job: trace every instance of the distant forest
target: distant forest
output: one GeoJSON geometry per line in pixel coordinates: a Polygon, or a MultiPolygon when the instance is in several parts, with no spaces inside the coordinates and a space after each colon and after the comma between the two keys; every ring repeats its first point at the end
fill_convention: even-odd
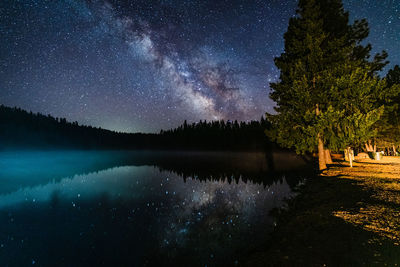
{"type": "Polygon", "coordinates": [[[205,121],[189,124],[185,121],[182,125],[174,129],[162,130],[158,134],[140,133],[122,133],[94,127],[80,125],[76,122],[69,122],[64,118],[55,118],[50,115],[28,112],[19,108],[12,108],[0,105],[0,150],[19,149],[120,149],[183,150],[228,150],[261,151],[277,147],[267,139],[264,131],[270,127],[269,123],[263,118],[259,121],[241,122],[233,121],[205,121]]]}

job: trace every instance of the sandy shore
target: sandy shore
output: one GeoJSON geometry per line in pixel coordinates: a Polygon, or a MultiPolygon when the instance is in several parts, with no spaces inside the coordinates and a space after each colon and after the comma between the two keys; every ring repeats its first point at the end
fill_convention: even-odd
{"type": "Polygon", "coordinates": [[[368,231],[372,231],[389,238],[393,240],[396,244],[400,244],[400,157],[384,157],[381,161],[376,161],[368,159],[360,160],[356,162],[353,168],[349,168],[344,163],[342,166],[333,168],[325,173],[329,176],[337,176],[341,179],[347,179],[357,181],[360,186],[371,193],[371,203],[365,203],[357,205],[359,209],[354,211],[338,210],[334,215],[348,222],[359,226],[368,231]]]}
{"type": "Polygon", "coordinates": [[[400,157],[385,157],[380,161],[365,159],[357,161],[352,169],[346,162],[338,161],[320,176],[310,179],[300,190],[299,196],[289,202],[289,210],[280,212],[278,216],[278,224],[272,236],[272,240],[266,242],[265,246],[254,251],[246,265],[251,266],[368,266],[372,265],[395,266],[400,265],[400,157]]]}

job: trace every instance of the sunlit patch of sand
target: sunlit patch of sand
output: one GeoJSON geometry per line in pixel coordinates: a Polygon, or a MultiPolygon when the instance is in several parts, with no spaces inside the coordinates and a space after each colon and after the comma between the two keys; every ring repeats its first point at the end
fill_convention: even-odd
{"type": "Polygon", "coordinates": [[[363,189],[371,193],[371,198],[370,203],[360,203],[359,208],[350,211],[346,210],[338,210],[333,212],[333,215],[346,221],[352,224],[363,228],[364,230],[371,231],[394,241],[396,245],[400,245],[400,157],[385,157],[380,161],[376,161],[368,159],[360,160],[354,164],[354,168],[349,168],[345,162],[338,166],[334,167],[325,173],[326,176],[335,176],[341,179],[346,179],[355,181],[363,189]]]}

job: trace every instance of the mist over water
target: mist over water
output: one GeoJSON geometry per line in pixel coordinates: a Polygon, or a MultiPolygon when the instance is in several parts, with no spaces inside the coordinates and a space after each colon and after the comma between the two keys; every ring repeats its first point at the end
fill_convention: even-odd
{"type": "MultiPolygon", "coordinates": [[[[265,156],[255,153],[211,153],[206,158],[204,153],[143,153],[110,151],[104,152],[58,151],[54,152],[0,152],[2,171],[0,175],[0,265],[25,266],[33,263],[42,266],[49,266],[55,263],[62,266],[86,266],[95,264],[140,266],[145,265],[172,264],[211,265],[220,263],[240,264],[241,256],[251,249],[250,243],[254,245],[264,242],[275,221],[270,215],[271,209],[284,206],[284,199],[293,195],[292,188],[306,177],[304,170],[288,173],[267,171],[265,156]],[[186,162],[176,159],[180,157],[186,158],[186,162]]],[[[295,166],[304,166],[299,158],[295,166]]],[[[293,165],[294,158],[287,157],[293,162],[287,166],[293,165]]]]}

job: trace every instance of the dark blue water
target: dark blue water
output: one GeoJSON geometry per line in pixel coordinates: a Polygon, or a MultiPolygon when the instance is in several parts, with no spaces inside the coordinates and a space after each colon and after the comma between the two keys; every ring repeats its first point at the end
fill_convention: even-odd
{"type": "Polygon", "coordinates": [[[4,152],[0,153],[0,266],[157,266],[161,265],[188,266],[240,265],[249,251],[265,242],[274,224],[274,218],[269,215],[272,209],[284,205],[284,199],[293,195],[292,188],[301,181],[302,172],[291,171],[291,175],[284,172],[269,172],[263,155],[243,154],[214,154],[207,156],[203,154],[185,154],[118,152],[4,152]]]}

